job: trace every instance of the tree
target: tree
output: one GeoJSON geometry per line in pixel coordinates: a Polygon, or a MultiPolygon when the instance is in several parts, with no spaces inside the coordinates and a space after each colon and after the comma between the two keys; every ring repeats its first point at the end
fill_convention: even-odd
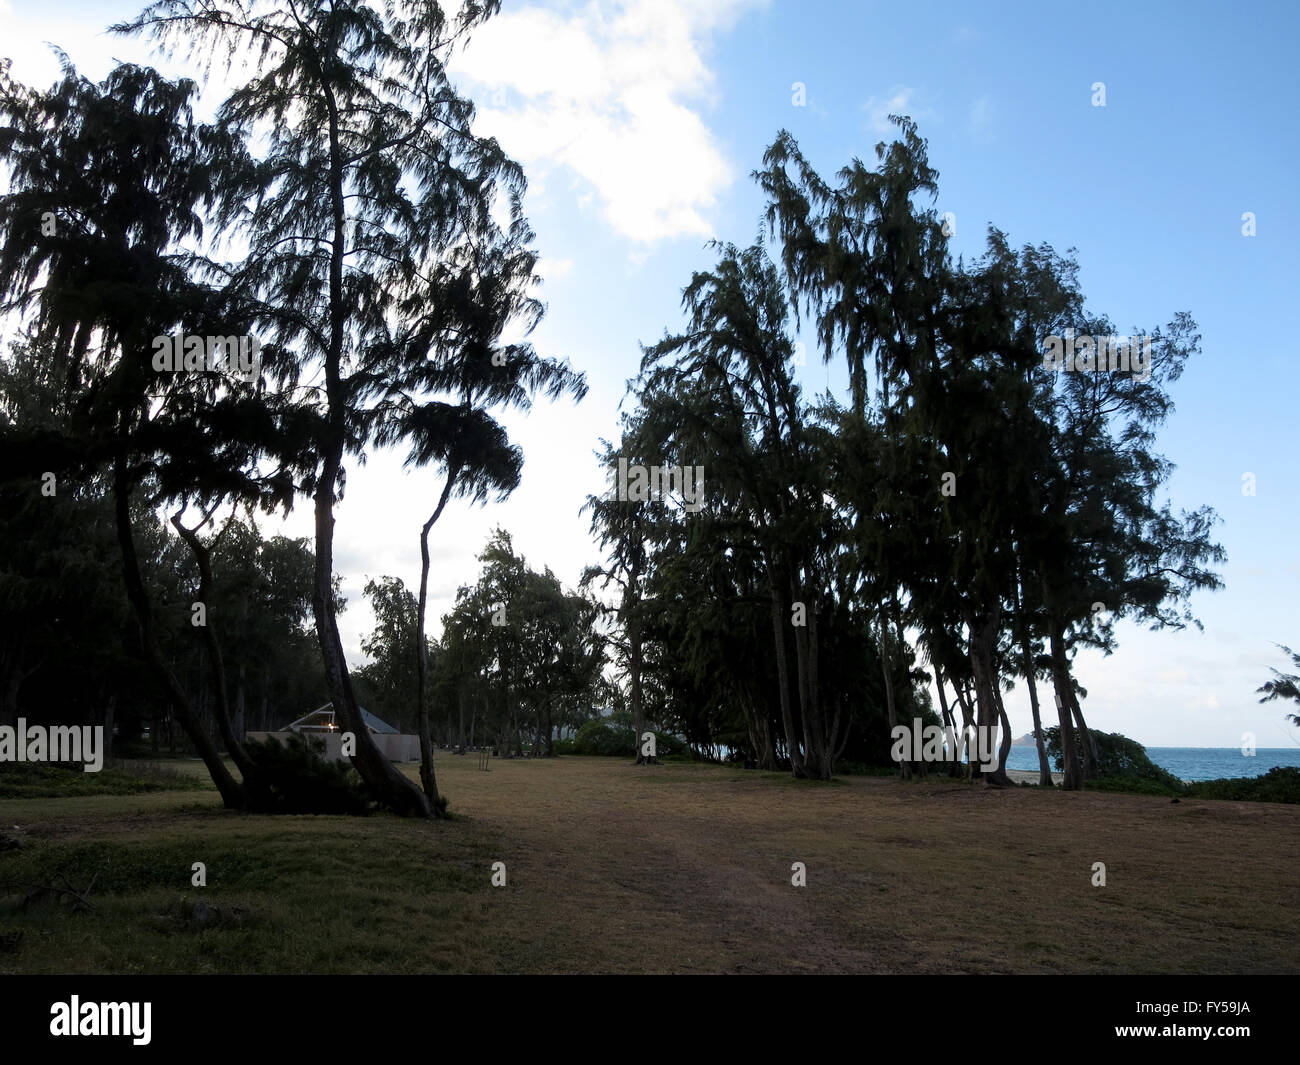
{"type": "Polygon", "coordinates": [[[540,358],[528,342],[502,343],[502,335],[512,323],[521,323],[528,332],[539,322],[543,307],[527,293],[535,281],[536,254],[526,247],[533,234],[518,218],[508,233],[486,230],[489,246],[460,247],[438,274],[432,310],[419,319],[420,344],[429,346],[432,359],[410,366],[404,376],[390,383],[376,442],[409,441],[407,465],[441,464],[445,472],[443,489],[420,534],[421,578],[417,606],[417,686],[422,784],[436,814],[440,814],[428,711],[428,663],[425,639],[429,566],[429,535],[451,497],[478,503],[507,497],[519,484],[524,456],[487,410],[494,407],[528,409],[535,391],[554,399],[567,392],[580,399],[587,391],[584,379],[556,360],[540,358]],[[451,396],[454,403],[436,397],[440,394],[451,396]]]}
{"type": "MultiPolygon", "coordinates": [[[[11,191],[0,202],[0,288],[27,326],[34,349],[49,357],[48,379],[58,391],[63,423],[14,430],[7,441],[16,469],[48,470],[83,479],[108,471],[126,591],[139,627],[146,660],[205,762],[227,806],[243,805],[243,789],[227,769],[163,654],[136,541],[132,496],[143,488],[155,503],[173,502],[196,490],[211,495],[232,484],[256,493],[245,473],[261,442],[214,428],[249,422],[269,438],[277,427],[270,403],[250,400],[251,387],[224,386],[200,374],[160,374],[151,361],[153,338],[169,334],[178,321],[211,335],[214,318],[223,322],[217,333],[244,333],[246,323],[227,295],[200,282],[205,263],[176,245],[203,235],[202,211],[222,213],[244,192],[245,154],[239,138],[193,122],[191,81],[169,82],[150,69],[121,65],[98,87],[78,77],[64,57],[64,79],[46,94],[22,87],[0,69],[0,155],[11,169],[11,191]],[[218,171],[229,176],[219,191],[213,177],[218,171]]],[[[217,718],[237,758],[238,748],[223,710],[217,718]]],[[[272,493],[283,499],[286,479],[272,493]]]]}
{"type": "MultiPolygon", "coordinates": [[[[1290,699],[1300,703],[1300,674],[1285,674],[1273,668],[1274,679],[1263,684],[1256,691],[1264,694],[1261,703],[1280,698],[1290,699]]],[[[1300,655],[1284,645],[1277,645],[1286,654],[1290,656],[1295,667],[1300,668],[1300,655]]],[[[1293,724],[1300,726],[1300,714],[1287,715],[1293,724]]]]}
{"type": "Polygon", "coordinates": [[[359,677],[363,674],[375,692],[373,710],[404,732],[419,728],[423,707],[411,701],[417,687],[417,601],[398,577],[385,576],[378,580],[368,580],[363,593],[370,602],[375,619],[375,629],[361,641],[362,651],[373,659],[371,664],[356,672],[359,677]]]}
{"type": "Polygon", "coordinates": [[[614,480],[620,457],[630,464],[646,460],[635,444],[635,424],[627,425],[620,450],[605,440],[598,458],[611,477],[611,488],[604,496],[589,496],[585,508],[591,513],[590,528],[609,561],[603,566],[590,566],[582,573],[581,586],[592,587],[599,579],[602,590],[614,583],[619,589],[617,605],[613,609],[614,620],[622,635],[614,640],[616,654],[627,679],[628,700],[633,719],[634,765],[644,765],[655,760],[642,752],[641,739],[646,727],[644,688],[645,621],[644,585],[649,575],[648,541],[651,537],[652,514],[647,507],[630,507],[618,499],[614,480]]]}
{"type": "Polygon", "coordinates": [[[464,4],[453,21],[433,2],[392,3],[382,13],[360,0],[316,0],[282,9],[215,0],[163,0],[114,31],[132,33],[145,30],[206,57],[253,55],[258,74],[230,96],[218,113],[221,128],[242,131],[263,123],[272,131],[260,172],[264,180],[254,207],[240,228],[250,245],[240,282],[259,297],[262,314],[278,342],[297,351],[300,365],[319,364],[325,383],[315,442],[316,563],[313,608],[331,698],[357,742],[355,763],[373,794],[398,813],[430,816],[431,802],[378,751],[360,716],[330,597],[336,493],[342,489],[344,454],[362,455],[386,422],[378,399],[437,351],[443,272],[455,247],[494,244],[493,207],[504,196],[513,222],[518,223],[523,174],[492,141],[472,134],[473,106],[454,91],[445,66],[457,42],[500,7],[496,1],[464,4]]]}
{"type": "Polygon", "coordinates": [[[659,422],[669,429],[660,438],[676,447],[683,466],[692,465],[692,452],[731,490],[731,501],[758,537],[767,578],[783,722],[795,776],[830,779],[834,748],[820,704],[818,610],[825,582],[824,557],[816,548],[818,531],[825,527],[823,479],[791,364],[795,352],[787,330],[787,293],[760,244],[743,251],[724,245],[715,270],[696,274],[682,296],[689,318],[687,333],[667,337],[646,351],[641,367],[661,397],[659,422]],[[794,643],[794,676],[790,675],[786,641],[794,643]],[[791,685],[796,694],[800,730],[796,731],[791,685]]]}

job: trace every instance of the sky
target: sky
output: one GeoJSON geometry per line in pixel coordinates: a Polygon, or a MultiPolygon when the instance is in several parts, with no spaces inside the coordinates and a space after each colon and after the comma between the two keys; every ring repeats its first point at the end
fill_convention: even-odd
{"type": "MultiPolygon", "coordinates": [[[[1007,2],[979,12],[967,3],[833,3],[816,0],[607,0],[583,3],[506,0],[452,66],[453,79],[479,106],[478,127],[524,165],[530,185],[525,204],[540,252],[547,316],[531,337],[541,353],[568,359],[590,384],[584,401],[538,402],[527,415],[503,419],[526,455],[522,486],[505,503],[451,505],[433,532],[430,617],[438,620],[477,573],[476,558],[494,527],[505,528],[533,568],[548,566],[570,587],[598,554],[580,507],[606,483],[593,453],[600,438],[617,439],[619,408],[646,344],[682,326],[681,291],[693,273],[714,263],[710,239],[749,245],[762,228],[763,197],[750,176],[779,130],[787,128],[825,178],[856,157],[870,163],[892,112],[914,117],[939,175],[938,211],[953,213],[952,251],[977,256],[992,224],[1012,242],[1075,250],[1088,307],[1133,334],[1152,331],[1185,310],[1198,322],[1202,349],[1171,389],[1176,408],[1158,435],[1158,450],[1177,466],[1166,491],[1175,509],[1211,505],[1219,515],[1225,589],[1192,599],[1205,631],[1151,632],[1121,621],[1115,653],[1081,652],[1075,664],[1089,724],[1156,746],[1238,747],[1250,731],[1261,748],[1300,745],[1278,702],[1259,704],[1255,689],[1290,661],[1275,644],[1300,648],[1300,489],[1296,469],[1296,372],[1284,317],[1297,282],[1297,85],[1292,58],[1300,41],[1300,13],[1289,3],[1094,3],[1063,6],[1007,2]]],[[[441,489],[436,473],[404,471],[399,457],[379,452],[350,474],[336,517],[336,565],[350,603],[339,623],[353,664],[372,621],[361,593],[367,578],[391,574],[418,585],[418,534],[441,489]]],[[[0,52],[25,82],[47,85],[59,72],[45,41],[59,45],[84,75],[101,79],[116,61],[150,62],[173,76],[186,68],[155,55],[146,41],[101,32],[142,5],[111,0],[0,0],[0,52]]],[[[806,391],[846,393],[843,367],[822,364],[807,336],[806,391]]],[[[1032,728],[1024,686],[1006,700],[1016,735],[1032,728]]],[[[310,536],[310,507],[303,503],[281,531],[310,536]]],[[[222,70],[204,98],[218,102],[230,76],[222,70]]]]}

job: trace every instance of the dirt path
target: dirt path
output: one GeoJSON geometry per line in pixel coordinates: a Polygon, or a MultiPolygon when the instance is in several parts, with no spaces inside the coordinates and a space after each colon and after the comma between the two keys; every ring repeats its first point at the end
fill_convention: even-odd
{"type": "Polygon", "coordinates": [[[521,966],[548,971],[876,972],[917,971],[1300,971],[1295,939],[1300,927],[1300,810],[1291,807],[1094,794],[1067,794],[857,777],[835,786],[794,785],[780,778],[693,767],[634,768],[612,759],[494,762],[491,773],[466,772],[454,759],[443,781],[455,808],[504,841],[512,889],[498,906],[502,932],[522,945],[521,966]],[[791,886],[791,865],[806,863],[807,888],[791,886]],[[1106,887],[1092,886],[1094,862],[1106,863],[1106,887]]]}

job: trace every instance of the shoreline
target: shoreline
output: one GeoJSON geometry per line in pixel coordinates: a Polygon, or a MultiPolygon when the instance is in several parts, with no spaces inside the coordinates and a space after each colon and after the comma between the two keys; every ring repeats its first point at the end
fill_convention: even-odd
{"type": "MultiPolygon", "coordinates": [[[[1025,783],[1037,785],[1040,774],[1038,770],[1016,770],[1007,768],[1006,772],[1008,777],[1017,783],[1025,783]]],[[[1052,772],[1051,776],[1054,784],[1061,785],[1064,776],[1063,772],[1052,772]]]]}

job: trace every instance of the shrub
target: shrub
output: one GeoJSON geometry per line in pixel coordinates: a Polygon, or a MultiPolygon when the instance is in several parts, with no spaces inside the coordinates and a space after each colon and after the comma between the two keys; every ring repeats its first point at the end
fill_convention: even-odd
{"type": "Polygon", "coordinates": [[[370,796],[355,769],[345,763],[328,761],[322,757],[323,743],[291,734],[284,743],[270,736],[264,741],[247,741],[246,750],[257,767],[264,788],[249,788],[250,802],[258,812],[304,814],[367,814],[371,806],[370,796]]]}
{"type": "Polygon", "coordinates": [[[1262,776],[1250,778],[1228,778],[1192,783],[1187,786],[1190,794],[1198,798],[1287,803],[1300,803],[1300,767],[1275,767],[1262,776]]]}
{"type": "MultiPolygon", "coordinates": [[[[633,729],[604,721],[590,721],[581,726],[572,743],[572,753],[582,755],[619,756],[634,757],[637,749],[636,737],[633,729]]],[[[655,730],[656,756],[660,758],[689,754],[688,746],[679,738],[671,733],[655,730]]],[[[560,753],[557,744],[555,753],[560,753]]]]}
{"type": "MultiPolygon", "coordinates": [[[[1185,794],[1185,786],[1181,780],[1150,760],[1143,745],[1123,735],[1107,733],[1092,729],[1091,734],[1096,742],[1098,758],[1097,776],[1102,779],[1088,782],[1088,786],[1103,790],[1132,790],[1160,794],[1185,794]],[[1154,787],[1133,788],[1124,787],[1125,783],[1150,785],[1154,787]]],[[[1054,726],[1044,730],[1047,752],[1052,759],[1058,772],[1065,768],[1060,743],[1060,728],[1054,726]]],[[[1082,751],[1082,733],[1077,729],[1072,732],[1077,750],[1082,751]]]]}
{"type": "Polygon", "coordinates": [[[617,727],[601,721],[590,721],[581,726],[573,742],[573,753],[580,755],[621,756],[631,756],[635,750],[634,734],[632,729],[617,727]]]}

